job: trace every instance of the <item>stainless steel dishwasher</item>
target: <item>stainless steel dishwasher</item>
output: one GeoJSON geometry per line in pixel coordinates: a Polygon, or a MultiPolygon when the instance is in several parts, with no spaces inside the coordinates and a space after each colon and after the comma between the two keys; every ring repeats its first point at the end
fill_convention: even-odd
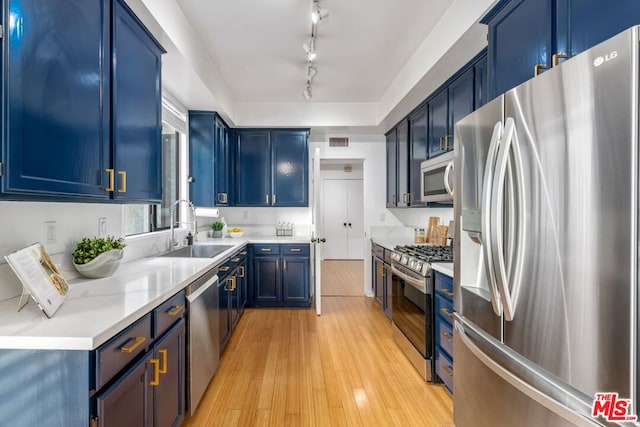
{"type": "Polygon", "coordinates": [[[214,267],[197,279],[185,289],[188,306],[188,317],[187,346],[188,362],[187,366],[188,378],[188,392],[187,396],[189,409],[189,413],[193,415],[211,379],[218,368],[220,353],[219,321],[218,268],[214,267]]]}

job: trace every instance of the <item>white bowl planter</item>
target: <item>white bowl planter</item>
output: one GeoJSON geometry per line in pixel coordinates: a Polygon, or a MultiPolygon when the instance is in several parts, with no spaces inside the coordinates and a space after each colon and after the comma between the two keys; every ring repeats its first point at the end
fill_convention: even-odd
{"type": "Polygon", "coordinates": [[[83,276],[89,278],[104,278],[112,275],[117,269],[123,256],[123,249],[112,249],[112,250],[102,253],[88,263],[82,264],[77,264],[74,262],[75,269],[83,276]]]}

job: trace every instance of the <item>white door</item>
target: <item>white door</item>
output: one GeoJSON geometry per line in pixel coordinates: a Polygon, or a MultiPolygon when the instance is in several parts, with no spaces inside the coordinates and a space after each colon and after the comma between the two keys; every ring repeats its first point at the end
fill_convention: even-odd
{"type": "Polygon", "coordinates": [[[322,239],[321,221],[322,215],[320,210],[321,206],[320,200],[321,192],[320,163],[320,149],[316,148],[313,156],[312,185],[313,206],[312,207],[312,240],[311,245],[312,267],[312,283],[314,284],[315,292],[313,292],[317,315],[321,315],[321,264],[323,243],[318,239],[322,239]]]}
{"type": "Polygon", "coordinates": [[[364,215],[363,180],[359,179],[346,181],[348,189],[347,194],[347,220],[348,224],[347,247],[347,259],[364,259],[364,215]]]}
{"type": "Polygon", "coordinates": [[[348,255],[348,191],[347,181],[339,179],[325,179],[323,182],[323,231],[327,241],[324,248],[324,259],[347,259],[348,255]]]}

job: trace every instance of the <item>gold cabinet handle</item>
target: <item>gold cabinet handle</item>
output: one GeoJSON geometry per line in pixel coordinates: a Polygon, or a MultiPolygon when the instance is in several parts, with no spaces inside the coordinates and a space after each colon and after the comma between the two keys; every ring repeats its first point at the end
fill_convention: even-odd
{"type": "Polygon", "coordinates": [[[290,251],[293,252],[299,252],[302,250],[299,248],[291,248],[290,251]]]}
{"type": "Polygon", "coordinates": [[[560,52],[559,52],[552,55],[552,61],[553,67],[559,65],[559,59],[569,58],[568,57],[568,55],[564,53],[560,52]]]}
{"type": "Polygon", "coordinates": [[[393,201],[392,204],[395,205],[397,204],[397,196],[394,194],[392,198],[393,201]]]}
{"type": "Polygon", "coordinates": [[[275,206],[276,202],[276,196],[275,192],[272,196],[272,202],[275,206]]]}
{"type": "Polygon", "coordinates": [[[239,277],[244,278],[245,276],[245,268],[244,266],[240,266],[239,269],[240,270],[238,275],[239,277]]]}
{"type": "Polygon", "coordinates": [[[450,334],[446,332],[441,333],[441,334],[447,341],[452,342],[453,340],[453,336],[450,334]]]}
{"type": "Polygon", "coordinates": [[[229,271],[230,267],[227,266],[223,266],[218,269],[223,272],[229,271]]]}
{"type": "Polygon", "coordinates": [[[283,262],[283,267],[285,271],[287,268],[287,261],[286,258],[283,262]]]}
{"type": "Polygon", "coordinates": [[[240,255],[246,255],[247,253],[247,251],[244,251],[240,252],[240,255]]]}
{"type": "Polygon", "coordinates": [[[121,177],[121,186],[118,190],[118,192],[122,193],[126,192],[126,186],[127,188],[126,179],[126,171],[118,171],[118,173],[121,177]]]}
{"type": "Polygon", "coordinates": [[[450,135],[445,135],[444,139],[445,145],[445,150],[453,149],[453,144],[449,145],[449,141],[450,137],[452,140],[452,136],[450,135]]]}
{"type": "Polygon", "coordinates": [[[180,305],[176,305],[169,311],[166,313],[170,316],[176,316],[178,315],[184,310],[184,306],[180,305]]]}
{"type": "Polygon", "coordinates": [[[453,314],[448,310],[445,308],[441,308],[441,312],[445,315],[450,318],[453,318],[453,314]]]}
{"type": "Polygon", "coordinates": [[[453,297],[454,296],[453,292],[452,292],[447,289],[441,289],[440,291],[444,294],[449,297],[453,297]]]}
{"type": "Polygon", "coordinates": [[[261,248],[261,251],[264,252],[270,252],[273,250],[270,248],[261,248]]]}
{"type": "Polygon", "coordinates": [[[124,346],[120,348],[120,352],[123,353],[131,353],[137,349],[140,345],[145,342],[146,338],[144,337],[132,337],[131,339],[126,342],[130,342],[132,340],[134,340],[132,344],[128,346],[124,346]]]}
{"type": "Polygon", "coordinates": [[[439,140],[439,149],[441,150],[445,149],[443,147],[443,143],[444,137],[440,137],[439,140]]]}
{"type": "Polygon", "coordinates": [[[150,358],[150,363],[154,365],[154,379],[148,384],[151,386],[158,386],[160,383],[160,361],[161,360],[152,358],[151,360],[150,358]]]}
{"type": "Polygon", "coordinates": [[[240,258],[238,257],[234,258],[231,259],[232,262],[236,263],[240,261],[240,258]]]}
{"type": "Polygon", "coordinates": [[[276,269],[279,269],[279,260],[276,260],[276,269]]]}
{"type": "Polygon", "coordinates": [[[534,76],[538,76],[541,70],[547,69],[547,66],[544,64],[536,64],[534,67],[534,76]]]}
{"type": "Polygon", "coordinates": [[[166,374],[168,371],[168,367],[167,358],[168,360],[167,353],[168,353],[167,349],[161,349],[158,351],[162,357],[162,368],[159,368],[159,373],[162,374],[166,374]]]}
{"type": "Polygon", "coordinates": [[[268,194],[266,195],[265,196],[266,205],[269,205],[269,195],[268,194]]]}
{"type": "Polygon", "coordinates": [[[114,169],[108,168],[104,170],[109,174],[109,185],[106,189],[105,187],[105,191],[109,192],[113,192],[114,190],[114,179],[115,181],[114,174],[114,169]]]}
{"type": "Polygon", "coordinates": [[[218,193],[218,202],[220,203],[224,203],[226,204],[228,202],[228,198],[227,193],[218,193]]]}
{"type": "Polygon", "coordinates": [[[231,291],[235,291],[236,287],[236,276],[231,276],[230,279],[232,286],[229,290],[231,291]]]}
{"type": "Polygon", "coordinates": [[[442,365],[442,368],[448,376],[453,377],[453,369],[451,366],[447,365],[442,365]]]}

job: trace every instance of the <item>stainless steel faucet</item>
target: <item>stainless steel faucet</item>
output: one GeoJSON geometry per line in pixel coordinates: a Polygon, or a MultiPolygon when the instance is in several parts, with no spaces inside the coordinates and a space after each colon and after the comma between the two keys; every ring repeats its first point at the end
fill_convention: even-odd
{"type": "Polygon", "coordinates": [[[197,231],[197,219],[195,211],[195,207],[192,202],[186,199],[180,199],[175,202],[172,206],[170,213],[170,219],[171,241],[171,248],[178,246],[178,242],[174,235],[175,211],[176,207],[182,202],[187,203],[190,208],[192,214],[193,222],[180,222],[180,224],[188,224],[193,225],[193,238],[195,242],[197,231]]]}

